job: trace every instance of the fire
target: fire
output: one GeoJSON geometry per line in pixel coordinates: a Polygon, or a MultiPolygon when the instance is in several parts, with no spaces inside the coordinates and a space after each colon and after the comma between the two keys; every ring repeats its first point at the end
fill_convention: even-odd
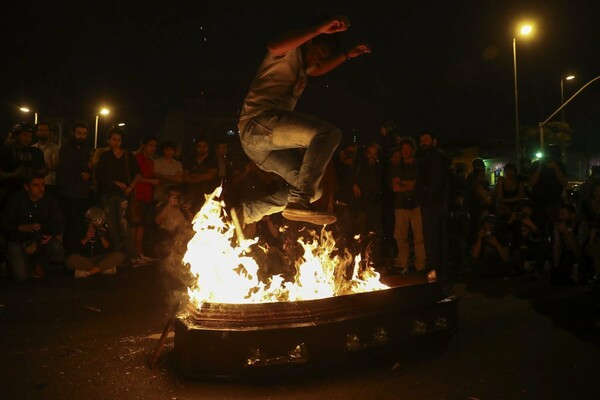
{"type": "Polygon", "coordinates": [[[360,256],[354,257],[346,250],[342,255],[336,254],[337,248],[331,233],[323,228],[318,236],[315,232],[311,241],[298,240],[305,253],[295,262],[296,274],[292,283],[287,281],[280,275],[271,276],[266,284],[258,279],[259,266],[249,253],[249,246],[258,242],[257,238],[234,245],[235,229],[224,209],[224,203],[218,199],[222,190],[220,186],[212,194],[208,195],[205,203],[193,220],[194,237],[189,241],[183,263],[188,265],[192,274],[196,277],[196,282],[188,291],[189,299],[198,306],[205,302],[234,304],[310,300],[389,288],[378,280],[380,276],[371,266],[361,267],[360,256]]]}

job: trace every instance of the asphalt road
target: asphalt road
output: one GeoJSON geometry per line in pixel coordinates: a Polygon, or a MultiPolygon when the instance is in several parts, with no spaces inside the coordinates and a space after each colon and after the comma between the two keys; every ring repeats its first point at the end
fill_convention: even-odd
{"type": "Polygon", "coordinates": [[[556,286],[532,277],[524,277],[508,281],[496,279],[477,281],[470,279],[455,280],[454,291],[461,296],[459,304],[459,329],[442,350],[413,346],[394,358],[356,368],[322,372],[313,376],[293,377],[273,382],[189,381],[179,374],[173,361],[173,336],[169,337],[156,367],[150,371],[147,365],[182,285],[162,265],[150,265],[134,269],[122,268],[116,276],[99,276],[78,281],[58,271],[43,279],[19,285],[5,279],[0,280],[0,399],[378,399],[600,399],[600,291],[588,286],[556,286]]]}

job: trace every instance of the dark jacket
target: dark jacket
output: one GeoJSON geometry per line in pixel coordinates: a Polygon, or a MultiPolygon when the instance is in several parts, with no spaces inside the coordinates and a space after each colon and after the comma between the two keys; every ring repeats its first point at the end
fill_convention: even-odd
{"type": "Polygon", "coordinates": [[[62,145],[59,152],[59,161],[57,169],[57,184],[59,188],[59,193],[63,196],[71,198],[86,199],[89,194],[91,183],[91,179],[85,182],[82,177],[82,173],[86,172],[91,174],[89,149],[85,146],[80,146],[73,140],[62,145]]]}
{"type": "Polygon", "coordinates": [[[2,229],[6,232],[9,240],[21,242],[25,242],[29,240],[34,240],[39,241],[42,235],[58,235],[63,233],[64,227],[64,220],[57,201],[51,194],[47,193],[37,202],[33,202],[29,197],[28,193],[24,191],[11,196],[6,205],[2,211],[1,222],[2,229]],[[37,232],[18,232],[18,225],[37,223],[41,224],[41,229],[37,232]]]}

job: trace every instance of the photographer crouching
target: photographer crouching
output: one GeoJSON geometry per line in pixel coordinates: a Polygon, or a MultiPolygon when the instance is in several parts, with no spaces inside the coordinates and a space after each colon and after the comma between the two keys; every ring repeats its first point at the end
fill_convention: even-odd
{"type": "Polygon", "coordinates": [[[117,273],[117,265],[124,261],[125,257],[124,252],[111,250],[111,245],[107,236],[107,225],[105,211],[98,207],[92,207],[85,214],[86,223],[85,232],[82,236],[79,242],[75,253],[70,254],[65,260],[65,264],[67,268],[74,271],[74,276],[76,279],[89,277],[98,273],[113,275],[117,273]]]}

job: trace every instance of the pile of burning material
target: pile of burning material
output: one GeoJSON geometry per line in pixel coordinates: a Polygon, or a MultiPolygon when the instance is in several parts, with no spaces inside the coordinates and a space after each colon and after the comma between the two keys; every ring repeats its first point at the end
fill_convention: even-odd
{"type": "Polygon", "coordinates": [[[194,284],[188,289],[189,303],[175,321],[175,357],[180,370],[187,377],[220,376],[254,377],[351,360],[358,354],[388,348],[404,340],[435,332],[452,331],[456,320],[456,302],[447,285],[436,282],[428,283],[426,277],[421,284],[402,287],[391,287],[381,283],[379,274],[371,267],[346,251],[339,252],[330,232],[324,229],[310,240],[298,240],[304,254],[295,261],[295,275],[289,281],[278,275],[259,280],[259,265],[251,253],[263,250],[257,244],[257,239],[237,241],[234,229],[219,198],[219,187],[208,199],[193,221],[195,234],[190,242],[183,260],[195,278],[194,284]]]}

